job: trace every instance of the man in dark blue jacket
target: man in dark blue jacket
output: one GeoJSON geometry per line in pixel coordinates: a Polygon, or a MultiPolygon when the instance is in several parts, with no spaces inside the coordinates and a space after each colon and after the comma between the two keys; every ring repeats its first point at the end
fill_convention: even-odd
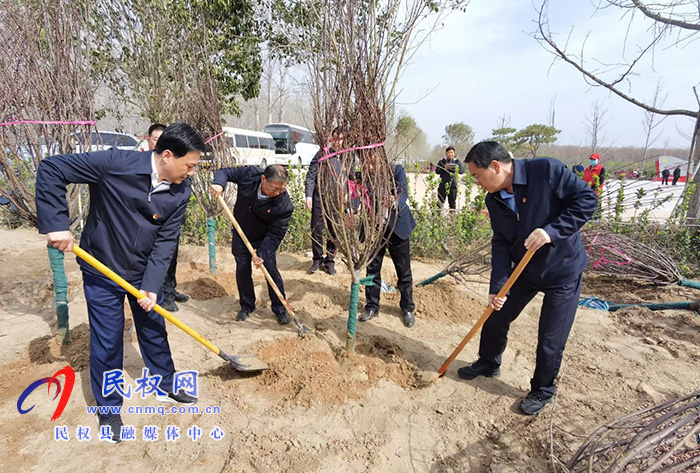
{"type": "MultiPolygon", "coordinates": [[[[216,174],[211,189],[212,196],[217,197],[224,191],[227,182],[238,183],[236,200],[233,213],[251,244],[256,250],[257,256],[252,256],[235,229],[233,231],[232,252],[236,261],[236,276],[241,308],[235,320],[244,322],[254,310],[256,298],[252,278],[252,269],[251,262],[258,267],[264,265],[282,294],[285,298],[283,282],[276,264],[276,253],[288,229],[293,211],[293,204],[286,190],[288,175],[287,169],[280,165],[271,165],[264,169],[254,166],[243,166],[219,169],[216,174]]],[[[269,284],[268,289],[272,309],[281,325],[289,323],[290,318],[285,308],[269,284]]]]}
{"type": "Polygon", "coordinates": [[[365,322],[379,315],[379,309],[381,286],[381,270],[385,253],[388,250],[394,264],[398,279],[397,286],[401,295],[400,306],[402,313],[402,321],[406,327],[413,327],[415,323],[415,318],[414,314],[415,306],[412,295],[412,275],[410,257],[410,236],[416,224],[407,202],[408,198],[408,187],[406,174],[403,166],[397,164],[394,168],[394,179],[398,195],[396,206],[392,213],[388,228],[393,231],[367,268],[367,275],[373,275],[373,285],[365,287],[366,303],[364,311],[359,318],[359,322],[365,322]]]}
{"type": "Polygon", "coordinates": [[[456,210],[456,201],[458,190],[458,175],[464,172],[463,164],[457,159],[455,159],[455,151],[454,147],[450,146],[446,150],[446,156],[438,162],[435,171],[440,177],[441,181],[438,188],[438,199],[439,207],[443,209],[445,200],[447,199],[451,210],[456,210]]]}
{"type": "Polygon", "coordinates": [[[487,141],[475,145],[466,157],[470,172],[480,186],[487,191],[486,205],[489,210],[493,232],[492,243],[492,269],[489,293],[489,303],[495,310],[482,328],[478,360],[472,365],[461,368],[458,372],[463,379],[472,379],[478,376],[494,377],[500,375],[501,355],[505,349],[510,325],[538,292],[544,292],[544,297],[540,318],[535,372],[531,381],[531,390],[519,406],[522,411],[530,416],[539,413],[555,394],[555,381],[561,362],[565,345],[575,317],[582,280],[582,273],[588,262],[578,230],[592,217],[597,205],[597,199],[592,189],[559,161],[551,158],[516,160],[497,142],[487,141]],[[538,250],[506,297],[500,298],[496,296],[528,249],[538,250]]]}
{"type": "MultiPolygon", "coordinates": [[[[47,236],[50,245],[64,252],[71,251],[74,243],[69,227],[69,214],[66,198],[66,186],[71,183],[90,184],[90,210],[79,246],[143,292],[147,297],[138,300],[80,259],[90,327],[90,370],[93,392],[98,406],[121,408],[123,399],[119,392],[104,392],[104,375],[113,370],[121,370],[123,365],[124,295],[128,296],[144,362],[151,376],[162,376],[159,387],[168,394],[157,398],[163,401],[193,404],[197,399],[183,392],[173,393],[174,369],[164,319],[152,310],[156,303],[162,302],[161,286],[177,244],[184,215],[191,192],[189,180],[205,148],[202,139],[191,126],[177,122],[164,131],[153,152],[122,151],[116,148],[104,151],[50,157],[41,161],[37,172],[36,199],[39,231],[47,236]]],[[[98,425],[112,429],[111,443],[119,443],[122,423],[121,416],[113,411],[108,414],[98,414],[98,425]]]]}
{"type": "MultiPolygon", "coordinates": [[[[322,269],[330,275],[336,275],[334,261],[337,250],[333,236],[330,232],[331,224],[324,218],[321,200],[321,194],[318,182],[319,159],[325,155],[342,149],[344,139],[342,130],[337,127],[332,131],[329,151],[325,152],[322,147],[312,160],[309,166],[305,180],[305,207],[311,211],[311,224],[312,264],[309,269],[309,273],[315,273],[322,269]],[[324,222],[325,220],[325,227],[329,229],[329,233],[326,237],[326,257],[323,256],[323,244],[324,222]]],[[[328,159],[327,164],[339,172],[340,168],[337,155],[328,159]]]]}

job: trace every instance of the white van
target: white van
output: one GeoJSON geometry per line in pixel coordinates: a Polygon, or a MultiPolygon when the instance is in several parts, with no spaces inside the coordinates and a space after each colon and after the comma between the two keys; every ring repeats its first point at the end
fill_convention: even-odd
{"type": "Polygon", "coordinates": [[[285,123],[273,123],[265,126],[264,131],[269,134],[274,138],[275,146],[275,162],[282,164],[291,164],[297,166],[308,166],[320,148],[317,143],[313,132],[303,127],[285,123]]]}
{"type": "Polygon", "coordinates": [[[275,156],[275,147],[273,137],[268,133],[229,127],[223,127],[222,130],[229,144],[233,149],[234,156],[238,165],[254,165],[264,168],[268,165],[276,163],[275,156]]]}

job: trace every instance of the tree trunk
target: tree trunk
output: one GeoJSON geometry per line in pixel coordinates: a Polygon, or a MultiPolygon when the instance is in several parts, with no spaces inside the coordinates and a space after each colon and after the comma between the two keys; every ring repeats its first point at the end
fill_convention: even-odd
{"type": "Polygon", "coordinates": [[[64,265],[64,253],[57,249],[47,246],[50,265],[52,272],[54,284],[55,303],[57,319],[58,324],[56,337],[59,345],[67,345],[70,343],[69,330],[69,319],[67,289],[67,282],[64,265]]]}
{"type": "Polygon", "coordinates": [[[690,176],[691,168],[694,162],[696,167],[693,179],[695,186],[693,194],[691,195],[686,220],[690,223],[695,224],[699,223],[700,213],[700,129],[700,112],[696,121],[694,138],[691,144],[691,153],[688,162],[688,176],[686,186],[689,185],[688,179],[690,176]]]}
{"type": "Polygon", "coordinates": [[[215,237],[215,233],[216,223],[215,219],[210,217],[207,220],[208,237],[209,259],[209,265],[211,274],[216,274],[217,267],[216,266],[216,256],[215,237]]]}
{"type": "Polygon", "coordinates": [[[351,294],[349,308],[349,315],[347,325],[347,330],[346,349],[351,352],[355,352],[356,340],[356,331],[357,311],[359,300],[360,278],[360,270],[353,270],[353,279],[351,285],[351,294]]]}

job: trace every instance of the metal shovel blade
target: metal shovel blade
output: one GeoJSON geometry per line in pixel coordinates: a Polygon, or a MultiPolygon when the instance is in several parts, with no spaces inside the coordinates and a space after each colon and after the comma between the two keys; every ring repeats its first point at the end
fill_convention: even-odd
{"type": "Polygon", "coordinates": [[[219,356],[233,365],[236,370],[244,372],[254,372],[268,370],[270,369],[267,364],[252,354],[244,355],[229,355],[222,351],[220,351],[219,356]]]}

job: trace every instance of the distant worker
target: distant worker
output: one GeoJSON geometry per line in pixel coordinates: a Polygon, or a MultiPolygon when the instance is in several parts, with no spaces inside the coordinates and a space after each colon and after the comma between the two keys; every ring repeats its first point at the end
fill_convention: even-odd
{"type": "Polygon", "coordinates": [[[458,175],[464,172],[463,164],[457,159],[455,159],[455,151],[454,147],[450,146],[446,150],[446,156],[437,163],[436,172],[440,177],[441,181],[438,188],[438,196],[439,208],[443,208],[445,200],[448,199],[450,209],[456,210],[456,201],[458,190],[458,175]]]}
{"type": "Polygon", "coordinates": [[[147,138],[148,144],[148,150],[150,151],[154,150],[157,142],[159,138],[162,134],[166,127],[165,125],[158,123],[151,125],[148,130],[147,138]]]}
{"type": "Polygon", "coordinates": [[[392,166],[398,197],[387,228],[393,231],[370,263],[367,269],[367,275],[374,277],[372,286],[365,286],[366,300],[365,310],[359,317],[359,322],[365,322],[379,315],[379,308],[382,278],[381,271],[385,254],[388,249],[398,278],[397,286],[401,295],[400,302],[403,325],[409,328],[413,327],[415,323],[415,306],[412,289],[413,283],[410,255],[410,236],[416,224],[408,204],[408,187],[406,174],[404,168],[400,165],[392,166]]]}
{"type": "MultiPolygon", "coordinates": [[[[323,252],[324,220],[329,230],[331,226],[324,216],[321,201],[321,193],[318,183],[319,160],[322,156],[341,150],[343,145],[343,131],[337,126],[332,132],[327,153],[321,148],[311,161],[306,175],[305,186],[305,207],[311,211],[311,226],[312,264],[309,269],[309,273],[315,273],[322,269],[330,275],[335,275],[337,272],[334,265],[334,261],[337,250],[333,235],[326,235],[326,255],[324,259],[323,252]]],[[[338,155],[329,159],[330,165],[339,170],[338,155]]]]}
{"type": "Polygon", "coordinates": [[[600,163],[600,156],[598,153],[594,153],[589,157],[590,166],[585,168],[583,180],[593,189],[596,195],[600,197],[605,180],[605,168],[600,163]]]}
{"type": "Polygon", "coordinates": [[[563,163],[553,158],[515,160],[505,148],[493,141],[485,141],[474,146],[466,156],[469,171],[479,186],[488,192],[485,202],[489,211],[492,230],[491,274],[488,301],[494,311],[482,327],[478,360],[470,366],[459,368],[458,375],[468,381],[479,376],[499,377],[503,353],[506,348],[509,329],[521,312],[540,291],[544,294],[536,337],[537,341],[535,368],[528,393],[519,406],[522,413],[536,415],[551,401],[556,389],[555,381],[561,364],[564,348],[575,318],[582,282],[582,275],[588,260],[578,231],[592,216],[597,207],[597,198],[587,185],[564,167],[563,163]],[[537,251],[505,297],[497,297],[515,267],[526,254],[526,249],[537,251]]]}
{"type": "MultiPolygon", "coordinates": [[[[233,212],[244,233],[256,251],[256,256],[252,257],[240,236],[233,229],[232,250],[236,263],[236,279],[241,308],[236,317],[236,321],[245,321],[256,308],[256,299],[252,276],[251,262],[257,267],[264,266],[285,298],[283,282],[276,263],[276,253],[288,229],[293,211],[293,203],[286,189],[289,178],[287,169],[280,165],[270,165],[264,169],[254,166],[240,166],[220,169],[216,173],[210,191],[213,197],[217,198],[224,190],[227,182],[237,183],[237,196],[233,212]]],[[[281,301],[268,282],[268,291],[271,303],[271,308],[281,326],[290,322],[290,317],[281,301]]]]}
{"type": "Polygon", "coordinates": [[[579,174],[584,172],[584,165],[583,167],[582,163],[577,163],[572,169],[575,173],[579,174]]]}
{"type": "Polygon", "coordinates": [[[661,174],[662,176],[662,185],[668,185],[669,178],[670,174],[670,172],[668,169],[664,169],[661,174]]]}
{"type": "MultiPolygon", "coordinates": [[[[176,278],[177,261],[179,246],[179,240],[178,238],[173,256],[166,274],[163,284],[163,307],[170,312],[175,312],[179,310],[176,302],[182,303],[186,302],[190,299],[188,295],[180,293],[176,290],[177,283],[176,278]]],[[[147,137],[149,150],[154,150],[159,139],[166,127],[165,125],[158,123],[150,125],[147,137]]]]}
{"type": "Polygon", "coordinates": [[[673,173],[673,179],[672,184],[674,187],[677,183],[681,175],[681,171],[680,166],[675,167],[673,173]]]}

